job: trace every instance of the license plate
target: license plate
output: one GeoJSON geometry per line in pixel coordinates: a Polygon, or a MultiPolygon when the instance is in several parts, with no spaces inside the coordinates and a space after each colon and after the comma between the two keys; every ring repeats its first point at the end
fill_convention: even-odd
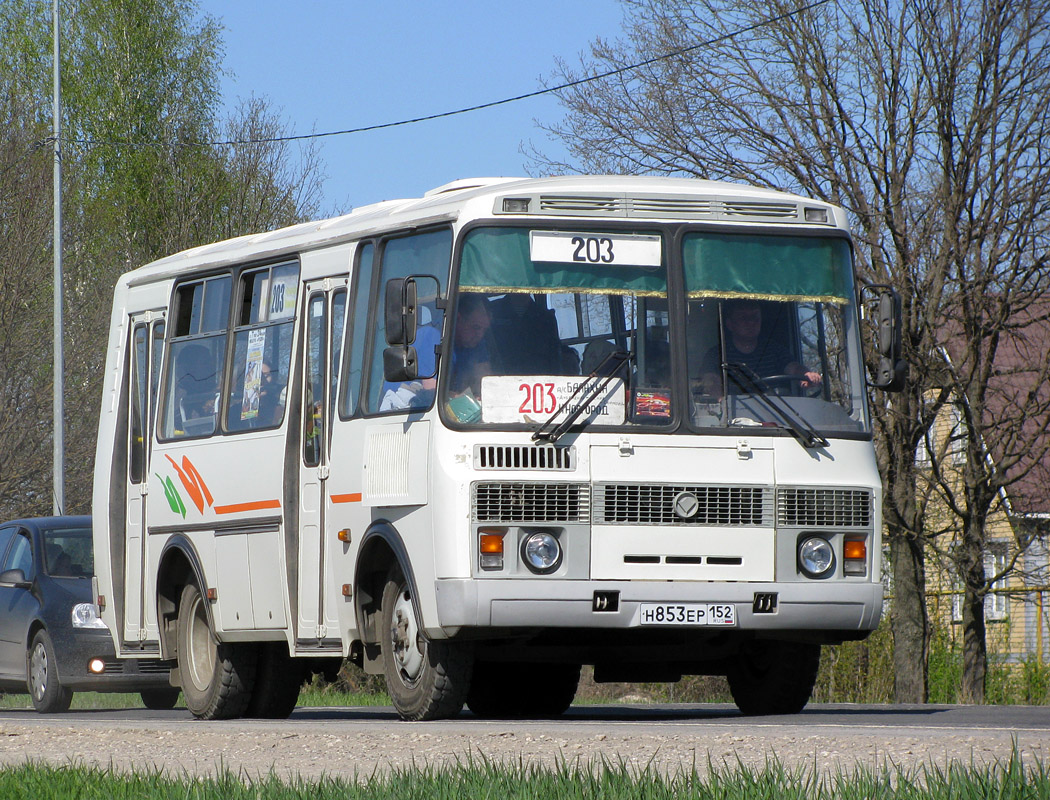
{"type": "Polygon", "coordinates": [[[642,603],[640,607],[640,624],[649,625],[735,626],[735,604],[686,604],[664,603],[642,603]]]}

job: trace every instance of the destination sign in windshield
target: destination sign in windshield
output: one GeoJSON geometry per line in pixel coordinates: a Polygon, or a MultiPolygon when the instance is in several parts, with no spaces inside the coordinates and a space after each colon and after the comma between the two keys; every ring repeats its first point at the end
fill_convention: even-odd
{"type": "Polygon", "coordinates": [[[662,252],[661,237],[653,235],[635,235],[604,233],[580,233],[532,231],[530,235],[530,256],[533,262],[545,262],[615,266],[620,265],[650,267],[661,266],[662,252]]]}

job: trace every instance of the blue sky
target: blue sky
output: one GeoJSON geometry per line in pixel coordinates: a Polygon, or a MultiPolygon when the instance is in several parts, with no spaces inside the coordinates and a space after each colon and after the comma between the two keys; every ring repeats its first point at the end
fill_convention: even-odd
{"type": "MultiPolygon", "coordinates": [[[[520,3],[468,0],[441,3],[398,0],[299,0],[201,0],[200,9],[221,21],[226,48],[223,98],[228,107],[251,95],[267,97],[298,133],[340,130],[433,114],[539,90],[541,77],[552,75],[557,57],[574,64],[596,37],[611,39],[621,35],[621,6],[614,0],[530,0],[520,3]]],[[[534,122],[557,122],[564,112],[551,95],[454,117],[379,131],[323,138],[319,142],[327,173],[323,204],[326,211],[343,210],[386,199],[419,196],[428,189],[462,177],[526,175],[526,157],[519,152],[522,143],[531,141],[549,153],[564,153],[534,122]]]]}

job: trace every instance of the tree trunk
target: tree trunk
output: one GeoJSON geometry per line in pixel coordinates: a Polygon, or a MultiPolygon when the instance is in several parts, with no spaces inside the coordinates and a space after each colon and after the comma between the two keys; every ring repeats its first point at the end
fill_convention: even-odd
{"type": "Polygon", "coordinates": [[[894,699],[896,703],[921,704],[927,702],[928,653],[930,632],[925,597],[925,572],[923,543],[920,537],[900,531],[891,537],[891,556],[893,563],[893,598],[891,621],[894,645],[894,699]]]}
{"type": "Polygon", "coordinates": [[[959,565],[964,589],[962,608],[962,672],[959,698],[960,702],[979,704],[984,703],[987,666],[986,629],[984,612],[985,576],[980,534],[980,530],[973,530],[977,523],[970,520],[964,529],[963,555],[959,565]]]}

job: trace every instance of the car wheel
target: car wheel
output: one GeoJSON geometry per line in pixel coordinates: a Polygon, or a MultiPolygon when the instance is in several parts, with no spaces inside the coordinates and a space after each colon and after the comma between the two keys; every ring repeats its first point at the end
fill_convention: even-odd
{"type": "Polygon", "coordinates": [[[184,587],[180,601],[177,625],[178,665],[181,678],[181,688],[188,708],[195,717],[208,720],[237,718],[243,714],[249,703],[256,670],[256,648],[250,644],[217,643],[209,621],[205,600],[196,584],[190,583],[184,587]]]}
{"type": "Polygon", "coordinates": [[[168,710],[172,709],[176,706],[180,693],[180,689],[176,688],[170,689],[162,689],[144,690],[140,694],[143,703],[147,709],[156,710],[168,710]]]}
{"type": "Polygon", "coordinates": [[[402,719],[413,721],[441,719],[454,716],[461,710],[468,691],[473,663],[472,651],[464,644],[445,641],[429,641],[423,634],[415,612],[410,587],[399,569],[395,567],[388,576],[382,597],[382,643],[385,682],[393,705],[402,719]]]}
{"type": "Polygon", "coordinates": [[[27,654],[27,684],[35,709],[40,713],[60,713],[68,710],[74,693],[60,684],[54,648],[49,635],[43,630],[39,630],[34,637],[27,654]]]}

